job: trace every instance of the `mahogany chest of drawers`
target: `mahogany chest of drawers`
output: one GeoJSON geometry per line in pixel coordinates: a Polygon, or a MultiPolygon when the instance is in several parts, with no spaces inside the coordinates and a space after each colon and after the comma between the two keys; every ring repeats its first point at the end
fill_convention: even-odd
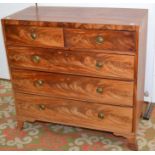
{"type": "Polygon", "coordinates": [[[147,10],[139,9],[88,8],[46,7],[30,7],[3,19],[2,23],[10,71],[11,79],[13,86],[16,103],[16,108],[18,127],[22,128],[24,121],[30,121],[32,122],[37,120],[76,126],[106,131],[111,132],[117,135],[127,138],[127,144],[132,149],[137,149],[136,138],[136,133],[138,121],[140,116],[143,102],[144,85],[146,46],[147,14],[147,10]]]}

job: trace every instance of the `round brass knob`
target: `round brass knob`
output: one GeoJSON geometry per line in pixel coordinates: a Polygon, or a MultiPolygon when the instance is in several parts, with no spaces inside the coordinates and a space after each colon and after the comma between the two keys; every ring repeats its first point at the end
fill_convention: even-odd
{"type": "Polygon", "coordinates": [[[42,86],[44,83],[44,81],[42,80],[36,80],[34,83],[35,86],[38,87],[42,86]]]}
{"type": "Polygon", "coordinates": [[[41,59],[39,56],[35,55],[33,56],[32,57],[32,61],[35,63],[39,63],[41,59]]]}
{"type": "Polygon", "coordinates": [[[103,36],[97,36],[96,38],[96,42],[97,44],[101,44],[105,41],[104,40],[103,36]]]}
{"type": "Polygon", "coordinates": [[[34,41],[37,37],[37,34],[35,32],[31,32],[31,37],[34,41]]]}
{"type": "Polygon", "coordinates": [[[103,92],[103,87],[98,87],[96,90],[96,92],[102,94],[103,92]]]}
{"type": "Polygon", "coordinates": [[[40,110],[45,110],[46,108],[46,106],[44,104],[40,104],[38,105],[40,110]]]}
{"type": "Polygon", "coordinates": [[[103,67],[103,63],[98,61],[96,63],[96,68],[99,69],[103,67]]]}
{"type": "Polygon", "coordinates": [[[98,114],[98,118],[103,119],[104,119],[104,113],[103,112],[99,112],[98,114]]]}

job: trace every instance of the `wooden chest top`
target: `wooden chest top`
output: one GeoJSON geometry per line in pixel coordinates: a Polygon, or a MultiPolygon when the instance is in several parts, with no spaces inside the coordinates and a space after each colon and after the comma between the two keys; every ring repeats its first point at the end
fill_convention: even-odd
{"type": "Polygon", "coordinates": [[[33,7],[29,7],[12,15],[7,18],[10,20],[6,20],[5,23],[12,24],[34,25],[47,26],[58,26],[78,28],[99,29],[107,29],[128,30],[134,30],[139,26],[143,24],[143,20],[144,18],[147,14],[147,10],[145,9],[133,9],[111,8],[96,8],[90,7],[92,8],[78,7],[38,7],[40,8],[33,7]]]}

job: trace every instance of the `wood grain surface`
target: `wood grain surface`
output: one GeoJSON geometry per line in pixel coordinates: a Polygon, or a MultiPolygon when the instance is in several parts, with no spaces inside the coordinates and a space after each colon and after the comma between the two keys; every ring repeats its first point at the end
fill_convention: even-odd
{"type": "Polygon", "coordinates": [[[16,46],[14,45],[22,46],[26,46],[43,47],[64,47],[63,33],[63,29],[59,28],[41,27],[22,26],[21,26],[6,26],[5,29],[5,33],[7,41],[7,45],[11,45],[16,46]],[[35,38],[32,38],[32,35],[35,35],[35,38]]]}
{"type": "Polygon", "coordinates": [[[134,56],[121,55],[109,54],[103,53],[105,52],[74,51],[55,49],[30,48],[22,47],[8,47],[8,51],[10,64],[11,67],[17,67],[22,69],[23,68],[37,70],[52,72],[64,73],[68,74],[83,75],[95,77],[102,77],[100,78],[106,77],[127,80],[134,80],[134,56]]]}
{"type": "Polygon", "coordinates": [[[136,80],[135,80],[134,93],[135,91],[134,97],[134,101],[136,104],[134,106],[134,112],[133,131],[136,132],[137,132],[138,126],[141,116],[143,116],[144,110],[144,98],[145,86],[146,80],[145,82],[146,64],[147,46],[147,30],[148,18],[147,13],[146,15],[143,19],[143,24],[137,32],[137,39],[136,45],[137,51],[135,59],[135,79],[138,79],[136,80]]]}
{"type": "Polygon", "coordinates": [[[80,49],[84,48],[89,49],[97,49],[122,51],[128,51],[135,52],[135,36],[136,36],[135,32],[124,31],[120,31],[102,30],[98,31],[92,30],[72,29],[65,29],[64,31],[65,39],[65,43],[67,47],[75,48],[80,49]],[[96,37],[101,37],[103,38],[103,42],[101,43],[97,43],[96,39],[98,38],[96,37]]]}
{"type": "Polygon", "coordinates": [[[15,90],[16,91],[38,94],[49,96],[54,96],[68,98],[79,100],[94,102],[100,103],[104,103],[116,105],[132,106],[133,104],[133,82],[129,82],[113,80],[94,78],[78,76],[59,74],[50,73],[33,71],[21,70],[12,69],[12,73],[13,83],[15,90]]]}
{"type": "Polygon", "coordinates": [[[30,7],[9,16],[9,19],[7,18],[4,20],[5,24],[25,25],[46,26],[54,26],[78,28],[94,29],[111,29],[124,30],[128,30],[132,31],[137,29],[137,26],[142,25],[143,23],[141,19],[144,18],[148,11],[148,10],[144,9],[140,9],[114,8],[106,8],[100,7],[102,8],[96,7],[98,8],[92,7],[43,7],[39,6],[38,8],[34,7],[30,7]]]}
{"type": "Polygon", "coordinates": [[[50,122],[60,123],[63,124],[72,125],[89,128],[116,132],[130,133],[132,128],[132,112],[133,114],[132,108],[128,108],[116,106],[103,105],[94,103],[87,103],[79,101],[68,100],[55,98],[51,98],[39,96],[22,94],[20,93],[16,93],[16,97],[17,109],[19,109],[19,115],[29,118],[30,117],[35,119],[33,120],[40,120],[50,122]],[[99,113],[101,113],[105,116],[102,118],[98,117],[99,113]]]}
{"type": "Polygon", "coordinates": [[[144,9],[97,8],[60,7],[30,7],[3,19],[2,24],[4,37],[10,69],[10,74],[12,79],[13,87],[16,99],[16,107],[18,126],[22,127],[24,121],[32,121],[39,120],[96,129],[110,131],[127,138],[129,148],[137,150],[136,135],[138,120],[139,120],[144,99],[145,62],[146,56],[147,22],[148,10],[144,9]]]}

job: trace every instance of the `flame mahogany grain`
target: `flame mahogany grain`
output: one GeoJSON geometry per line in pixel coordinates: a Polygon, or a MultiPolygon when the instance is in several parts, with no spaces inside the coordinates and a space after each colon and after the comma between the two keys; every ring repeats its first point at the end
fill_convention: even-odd
{"type": "Polygon", "coordinates": [[[64,47],[63,33],[63,29],[62,28],[58,28],[40,27],[22,26],[6,26],[5,31],[7,41],[7,45],[12,45],[12,46],[16,45],[23,46],[46,47],[64,47]],[[31,34],[34,33],[35,33],[36,37],[36,39],[32,39],[31,34]]]}
{"type": "Polygon", "coordinates": [[[100,49],[105,50],[122,51],[128,51],[135,52],[136,45],[135,40],[136,32],[123,31],[99,30],[90,30],[72,29],[65,29],[64,32],[66,40],[66,46],[69,47],[79,49],[79,48],[82,49],[86,48],[87,49],[100,49]],[[104,40],[103,43],[98,44],[97,42],[96,44],[96,37],[97,37],[99,36],[103,37],[104,40]]]}
{"type": "Polygon", "coordinates": [[[51,73],[32,71],[22,70],[18,70],[12,69],[12,72],[13,84],[16,91],[31,93],[50,96],[54,96],[68,98],[79,100],[87,101],[91,102],[104,103],[116,105],[132,106],[133,104],[133,82],[120,81],[104,79],[86,77],[70,75],[51,73]],[[35,82],[38,80],[42,80],[43,84],[40,86],[36,87],[35,82]],[[97,93],[96,90],[99,87],[103,88],[103,93],[97,93]]]}
{"type": "Polygon", "coordinates": [[[17,106],[19,110],[20,108],[19,115],[23,115],[29,117],[36,118],[36,120],[47,121],[47,122],[64,123],[70,125],[79,126],[89,128],[114,132],[114,131],[117,132],[130,133],[132,129],[132,115],[133,111],[132,108],[125,107],[113,106],[101,104],[91,103],[87,103],[80,101],[76,101],[64,99],[39,96],[29,95],[20,93],[16,93],[15,95],[17,100],[17,106]],[[104,119],[102,119],[98,118],[98,113],[103,111],[104,115],[104,119]],[[45,109],[40,109],[39,106],[40,104],[45,105],[45,109]]]}
{"type": "Polygon", "coordinates": [[[63,7],[29,7],[6,18],[2,19],[2,23],[4,38],[9,66],[10,73],[16,101],[16,109],[18,124],[18,128],[22,128],[24,121],[29,121],[33,122],[39,120],[64,124],[95,129],[109,131],[118,136],[124,136],[127,140],[127,146],[133,150],[138,150],[136,139],[137,126],[142,110],[144,99],[145,63],[146,55],[147,21],[148,11],[144,9],[97,8],[63,7]],[[38,62],[32,60],[33,56],[37,56],[38,62]],[[95,41],[99,35],[101,43],[95,41]],[[39,80],[36,85],[36,80],[39,80]]]}
{"type": "Polygon", "coordinates": [[[8,47],[9,59],[11,67],[39,70],[42,71],[55,72],[68,73],[73,74],[91,76],[104,78],[102,77],[117,78],[115,79],[129,80],[134,80],[134,56],[125,55],[107,54],[106,54],[102,52],[90,52],[87,50],[86,52],[82,51],[73,51],[57,49],[45,49],[39,48],[13,47],[8,47]],[[37,63],[33,62],[32,58],[35,56],[39,56],[40,58],[39,62],[37,63]],[[102,66],[103,67],[97,67],[96,64],[101,62],[102,66]]]}

